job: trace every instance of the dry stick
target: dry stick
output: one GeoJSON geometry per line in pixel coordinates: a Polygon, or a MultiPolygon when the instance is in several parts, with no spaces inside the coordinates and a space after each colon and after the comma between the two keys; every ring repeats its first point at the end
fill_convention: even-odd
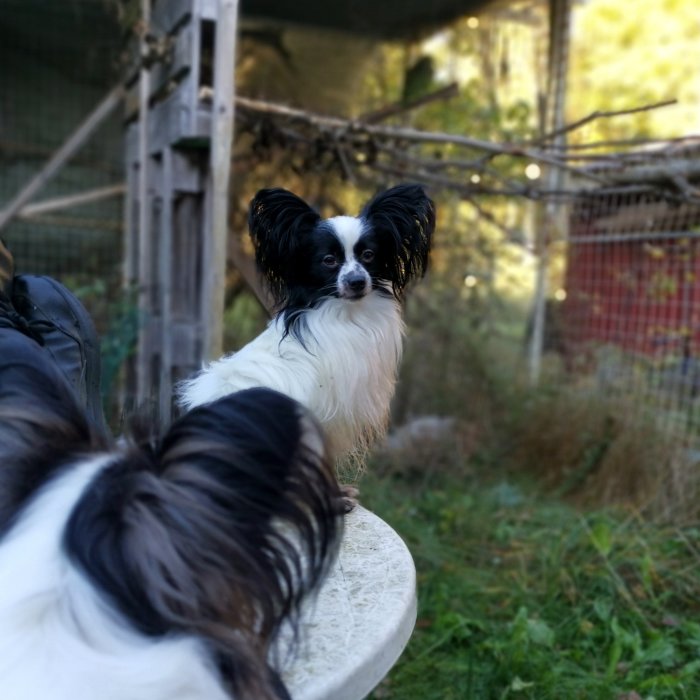
{"type": "Polygon", "coordinates": [[[438,100],[446,100],[458,95],[458,84],[454,82],[446,86],[406,103],[400,103],[392,104],[378,110],[360,115],[358,121],[369,124],[373,124],[395,115],[404,113],[438,100]]]}
{"type": "Polygon", "coordinates": [[[581,127],[595,120],[603,118],[610,118],[620,116],[629,115],[637,113],[661,108],[672,105],[677,104],[676,98],[638,107],[621,110],[609,111],[603,111],[597,110],[577,121],[571,123],[561,128],[545,134],[532,143],[542,144],[558,136],[568,133],[581,127]]]}
{"type": "MultiPolygon", "coordinates": [[[[360,150],[370,144],[376,152],[384,152],[401,162],[418,166],[417,170],[411,171],[397,164],[392,167],[361,163],[356,157],[354,165],[374,167],[383,172],[403,177],[420,173],[423,178],[439,186],[462,192],[508,195],[522,195],[535,199],[545,196],[575,196],[588,188],[544,190],[534,185],[516,185],[501,189],[468,187],[454,179],[437,177],[434,170],[444,171],[450,167],[476,170],[485,173],[485,163],[499,156],[527,158],[535,162],[545,163],[601,186],[600,192],[633,193],[649,190],[639,183],[646,182],[673,182],[674,178],[686,178],[700,173],[693,165],[679,173],[677,167],[640,165],[634,160],[665,157],[663,149],[653,154],[642,152],[608,155],[572,155],[562,150],[558,153],[549,150],[545,152],[515,144],[499,144],[465,136],[421,131],[415,129],[373,125],[341,118],[315,114],[277,104],[237,96],[236,101],[242,112],[270,115],[288,121],[296,121],[318,132],[322,139],[346,143],[348,149],[360,150]],[[430,160],[407,154],[393,144],[401,143],[443,143],[483,151],[479,159],[446,161],[430,160]],[[579,161],[592,161],[599,166],[594,169],[572,164],[568,160],[579,161]],[[631,187],[614,187],[628,182],[631,187]]],[[[662,107],[673,103],[663,102],[638,108],[613,112],[596,112],[575,124],[579,125],[596,118],[610,117],[662,107]]],[[[291,139],[300,140],[301,136],[278,125],[291,139]]],[[[348,160],[341,160],[341,167],[347,175],[348,160]]],[[[687,196],[693,193],[687,188],[678,188],[687,196]]],[[[691,139],[678,139],[672,143],[682,143],[691,139]]],[[[499,177],[491,171],[492,177],[499,177]]]]}
{"type": "MultiPolygon", "coordinates": [[[[412,173],[418,179],[427,184],[431,184],[441,188],[448,189],[466,196],[473,196],[479,194],[510,196],[517,195],[537,199],[544,193],[534,189],[530,191],[520,188],[497,188],[469,183],[461,183],[449,178],[418,170],[412,173]]],[[[376,170],[392,176],[406,176],[406,171],[398,167],[379,163],[375,163],[370,166],[376,170]]],[[[548,195],[565,194],[549,192],[548,195]]]]}
{"type": "Polygon", "coordinates": [[[416,143],[443,143],[471,148],[495,155],[507,155],[525,158],[571,172],[583,178],[600,183],[605,183],[603,179],[593,173],[582,171],[546,153],[515,144],[499,144],[476,138],[439,132],[423,131],[407,127],[391,127],[368,124],[346,119],[315,114],[273,103],[237,96],[236,104],[242,108],[260,113],[300,120],[314,127],[349,134],[360,134],[409,141],[416,143]]]}
{"type": "MultiPolygon", "coordinates": [[[[599,148],[603,148],[627,146],[638,146],[661,145],[666,146],[683,145],[689,143],[696,145],[700,142],[700,136],[696,135],[688,135],[686,136],[667,138],[636,138],[586,142],[581,144],[571,143],[561,146],[552,145],[547,147],[553,151],[565,150],[569,151],[588,150],[599,148]]],[[[645,151],[629,151],[623,155],[630,155],[649,156],[649,153],[645,151]]]]}
{"type": "MultiPolygon", "coordinates": [[[[457,167],[461,169],[470,169],[482,174],[487,174],[495,180],[503,183],[507,185],[511,188],[511,192],[526,196],[530,196],[531,188],[511,178],[505,176],[492,169],[486,167],[483,163],[484,159],[480,159],[473,161],[454,161],[446,164],[452,167],[457,167]]],[[[394,157],[398,161],[410,164],[415,165],[428,171],[447,169],[440,165],[446,162],[426,159],[404,153],[398,149],[379,146],[378,148],[394,157]]]]}
{"type": "Polygon", "coordinates": [[[685,177],[679,174],[671,173],[669,177],[671,181],[678,189],[686,199],[693,201],[698,201],[700,198],[700,189],[693,187],[685,177]]]}
{"type": "Polygon", "coordinates": [[[119,85],[109,92],[106,96],[53,155],[39,173],[26,184],[0,214],[0,230],[2,230],[32,198],[39,191],[47,184],[70,158],[86,141],[120,103],[124,94],[123,86],[119,85]]]}
{"type": "Polygon", "coordinates": [[[665,159],[661,164],[629,166],[623,169],[613,170],[605,172],[605,177],[608,181],[619,184],[645,182],[654,182],[668,180],[678,177],[694,179],[700,176],[700,162],[690,159],[675,159],[671,161],[665,159]]]}
{"type": "Polygon", "coordinates": [[[481,171],[485,162],[491,159],[491,157],[481,157],[474,159],[467,160],[461,159],[430,159],[414,156],[404,151],[393,146],[389,146],[382,144],[377,144],[377,150],[404,161],[408,163],[413,163],[421,165],[430,169],[441,170],[452,168],[467,170],[471,169],[481,171]]]}
{"type": "Polygon", "coordinates": [[[82,192],[76,194],[48,199],[25,206],[16,213],[19,218],[30,218],[38,215],[99,201],[109,198],[123,195],[126,190],[126,185],[122,183],[113,185],[82,192]]]}

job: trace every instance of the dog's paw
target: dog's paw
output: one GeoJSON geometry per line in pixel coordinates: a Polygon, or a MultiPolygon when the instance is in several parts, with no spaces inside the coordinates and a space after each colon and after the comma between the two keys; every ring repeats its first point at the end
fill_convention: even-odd
{"type": "Polygon", "coordinates": [[[340,485],[341,494],[340,503],[341,512],[346,514],[352,511],[359,504],[359,489],[351,485],[340,485]]]}

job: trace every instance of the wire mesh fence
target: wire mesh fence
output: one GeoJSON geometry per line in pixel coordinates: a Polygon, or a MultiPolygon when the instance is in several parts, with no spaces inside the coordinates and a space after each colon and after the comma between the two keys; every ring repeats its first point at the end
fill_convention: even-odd
{"type": "Polygon", "coordinates": [[[565,283],[566,298],[558,310],[565,366],[578,375],[593,377],[600,389],[632,397],[640,409],[652,413],[665,430],[693,448],[700,444],[700,204],[669,197],[661,190],[637,194],[618,195],[589,193],[578,198],[571,207],[565,283]]]}
{"type": "MultiPolygon", "coordinates": [[[[621,194],[588,191],[573,199],[569,212],[564,301],[550,300],[547,338],[556,340],[544,347],[559,352],[572,376],[588,378],[601,388],[637,398],[640,409],[654,413],[665,429],[690,445],[700,445],[700,205],[680,187],[671,197],[668,189],[650,188],[621,194]]],[[[123,36],[118,23],[108,10],[110,3],[87,0],[46,3],[42,0],[6,0],[0,20],[0,60],[5,68],[0,85],[0,209],[32,177],[119,78],[123,36]]],[[[18,270],[55,276],[79,294],[95,319],[99,332],[111,343],[105,351],[106,387],[110,388],[134,329],[122,288],[124,198],[119,194],[79,206],[24,211],[1,232],[16,258],[18,270]]],[[[100,188],[113,188],[124,182],[124,126],[121,114],[108,119],[40,194],[39,200],[50,200],[100,188]]],[[[262,123],[263,116],[239,104],[240,122],[262,123]]],[[[515,201],[524,190],[520,187],[500,192],[515,201]]],[[[677,152],[678,161],[688,163],[694,153],[677,152]]],[[[465,197],[478,188],[472,176],[465,197]]],[[[300,112],[312,126],[313,117],[300,112]]],[[[470,179],[459,172],[459,183],[470,179]]],[[[665,164],[672,169],[673,157],[665,164]]]]}
{"type": "MultiPolygon", "coordinates": [[[[100,100],[116,77],[121,38],[113,17],[106,11],[106,4],[83,0],[49,4],[31,0],[10,0],[4,3],[0,29],[0,62],[3,68],[0,84],[0,209],[36,174],[100,100]]],[[[79,292],[95,317],[99,329],[105,331],[108,322],[106,304],[119,291],[122,253],[122,201],[119,195],[77,206],[37,208],[36,204],[119,184],[123,181],[121,121],[117,114],[102,124],[74,156],[38,194],[35,200],[3,229],[2,236],[14,254],[18,271],[52,275],[79,292]]]]}
{"type": "MultiPolygon", "coordinates": [[[[46,3],[39,0],[6,0],[0,19],[0,63],[3,67],[0,83],[0,211],[34,178],[101,100],[119,77],[119,55],[124,41],[109,4],[92,0],[68,0],[64,3],[46,3]]],[[[17,272],[49,275],[63,282],[81,298],[93,317],[101,337],[108,339],[124,304],[122,291],[123,227],[123,127],[119,109],[96,129],[83,145],[0,233],[14,255],[17,272]],[[109,196],[66,207],[66,198],[108,190],[109,196]]],[[[117,370],[108,353],[105,362],[105,384],[108,388],[117,370]]]]}

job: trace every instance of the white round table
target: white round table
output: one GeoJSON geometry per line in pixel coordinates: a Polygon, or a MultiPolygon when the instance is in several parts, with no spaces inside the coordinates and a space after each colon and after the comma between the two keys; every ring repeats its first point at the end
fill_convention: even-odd
{"type": "Polygon", "coordinates": [[[338,558],[314,600],[304,611],[301,618],[299,644],[295,656],[282,675],[293,700],[360,700],[372,691],[399,658],[412,633],[416,618],[416,579],[414,563],[406,546],[394,530],[374,514],[359,506],[346,516],[345,528],[338,558]]]}

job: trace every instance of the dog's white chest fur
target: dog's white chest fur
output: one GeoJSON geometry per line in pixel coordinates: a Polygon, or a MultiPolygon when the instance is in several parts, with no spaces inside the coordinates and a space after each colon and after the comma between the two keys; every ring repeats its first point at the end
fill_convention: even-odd
{"type": "Polygon", "coordinates": [[[357,301],[326,299],[318,308],[305,312],[303,336],[306,347],[291,335],[283,337],[284,326],[280,318],[274,319],[263,333],[239,351],[210,364],[197,376],[183,384],[180,402],[188,409],[221,397],[229,393],[256,386],[265,386],[285,393],[308,407],[324,426],[334,454],[338,456],[364,452],[373,441],[385,432],[401,354],[404,326],[399,305],[393,298],[375,292],[357,301]]]}

